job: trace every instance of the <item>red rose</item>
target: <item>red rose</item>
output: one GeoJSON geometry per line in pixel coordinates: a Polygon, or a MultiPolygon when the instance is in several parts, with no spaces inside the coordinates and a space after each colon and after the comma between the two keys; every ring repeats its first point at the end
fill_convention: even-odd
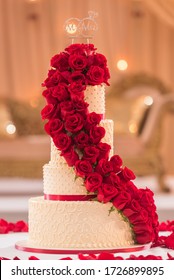
{"type": "Polygon", "coordinates": [[[106,67],[104,69],[104,83],[107,83],[105,84],[109,86],[110,85],[108,81],[108,80],[110,77],[109,69],[106,67]]]}
{"type": "Polygon", "coordinates": [[[102,203],[106,203],[110,201],[115,198],[115,197],[118,193],[118,191],[114,186],[110,184],[105,183],[103,184],[102,184],[101,188],[99,188],[97,197],[99,201],[104,202],[102,203]]]}
{"type": "MultiPolygon", "coordinates": [[[[138,222],[140,223],[136,222],[138,223],[133,224],[133,229],[136,234],[139,234],[145,231],[151,232],[152,231],[152,227],[147,224],[144,222],[138,222]]],[[[152,235],[153,237],[153,234],[152,235]]]]}
{"type": "Polygon", "coordinates": [[[68,115],[66,116],[65,125],[66,130],[72,133],[75,133],[79,131],[83,128],[84,120],[81,114],[77,113],[76,114],[70,115],[68,115]]]}
{"type": "Polygon", "coordinates": [[[76,112],[81,113],[79,114],[83,115],[84,118],[86,118],[86,115],[88,111],[88,109],[87,109],[89,105],[88,103],[76,97],[77,98],[74,98],[72,102],[73,102],[74,107],[76,110],[76,112]]]}
{"type": "Polygon", "coordinates": [[[87,73],[88,84],[89,83],[91,85],[97,85],[101,84],[104,80],[104,70],[98,66],[91,66],[87,73]]]}
{"type": "Polygon", "coordinates": [[[104,177],[104,182],[107,183],[108,183],[114,186],[120,191],[124,190],[123,189],[123,187],[120,180],[119,176],[114,173],[115,172],[110,172],[109,176],[104,177]]]}
{"type": "Polygon", "coordinates": [[[134,184],[132,181],[128,181],[125,185],[125,187],[126,191],[130,194],[132,198],[137,199],[139,199],[140,195],[139,194],[139,190],[134,184]]]}
{"type": "Polygon", "coordinates": [[[85,132],[81,131],[79,134],[74,137],[74,140],[76,145],[78,149],[84,149],[84,147],[88,145],[89,137],[85,132]]]}
{"type": "Polygon", "coordinates": [[[69,81],[70,83],[75,82],[83,84],[86,84],[86,79],[84,75],[79,71],[74,71],[71,75],[69,79],[69,81]]]}
{"type": "Polygon", "coordinates": [[[95,147],[93,146],[89,146],[84,148],[84,153],[82,159],[87,160],[93,164],[96,162],[99,154],[99,150],[95,147]]]}
{"type": "Polygon", "coordinates": [[[57,85],[59,84],[57,83],[63,82],[65,81],[61,74],[57,71],[54,71],[54,74],[50,77],[49,77],[44,81],[43,85],[47,87],[48,88],[53,87],[57,85]]]}
{"type": "Polygon", "coordinates": [[[131,199],[130,193],[129,195],[127,192],[123,191],[119,193],[118,194],[113,201],[113,204],[117,209],[122,210],[124,209],[126,205],[130,203],[131,199]]]}
{"type": "Polygon", "coordinates": [[[72,144],[71,136],[70,138],[67,134],[63,133],[59,133],[61,134],[56,135],[53,137],[53,141],[55,145],[59,150],[64,151],[68,149],[72,144]]]}
{"type": "Polygon", "coordinates": [[[121,157],[119,155],[115,155],[111,157],[110,160],[111,161],[113,165],[113,169],[115,173],[118,173],[121,169],[121,167],[123,163],[121,157]]]}
{"type": "Polygon", "coordinates": [[[155,211],[156,209],[156,207],[154,203],[154,199],[153,198],[154,194],[150,189],[146,188],[147,189],[139,189],[140,197],[141,197],[140,200],[141,205],[145,208],[148,208],[150,211],[152,206],[155,211]]]}
{"type": "Polygon", "coordinates": [[[65,51],[66,51],[71,54],[86,54],[88,55],[94,52],[97,49],[95,49],[93,44],[72,44],[66,48],[65,47],[65,51]]]}
{"type": "Polygon", "coordinates": [[[129,208],[124,209],[123,212],[126,217],[128,217],[131,222],[131,223],[135,224],[133,223],[147,223],[149,219],[148,213],[145,209],[141,209],[141,212],[136,211],[136,210],[131,208],[131,206],[129,206],[129,208]]]}
{"type": "Polygon", "coordinates": [[[65,101],[60,103],[60,108],[62,119],[65,119],[67,115],[71,115],[75,113],[75,111],[73,103],[70,101],[65,101]]]}
{"type": "Polygon", "coordinates": [[[56,55],[52,57],[51,62],[51,66],[58,69],[60,72],[68,70],[69,66],[68,60],[69,56],[67,53],[61,52],[63,53],[57,54],[56,55]]]}
{"type": "Polygon", "coordinates": [[[102,127],[96,127],[98,126],[94,127],[91,128],[89,134],[90,132],[90,140],[92,144],[98,144],[105,135],[105,129],[102,127]]]}
{"type": "MultiPolygon", "coordinates": [[[[159,226],[159,222],[158,215],[155,211],[151,210],[153,211],[148,211],[148,209],[146,209],[148,212],[150,216],[151,214],[150,218],[151,216],[153,226],[158,228],[159,226]]],[[[159,232],[159,229],[158,230],[159,232]]]]}
{"type": "Polygon", "coordinates": [[[61,120],[59,119],[51,119],[53,120],[49,120],[48,123],[46,123],[44,127],[46,132],[48,132],[46,133],[53,137],[57,134],[63,131],[63,124],[61,120]]]}
{"type": "Polygon", "coordinates": [[[48,72],[47,78],[45,80],[42,84],[42,86],[47,86],[47,83],[49,83],[50,79],[54,74],[55,72],[56,74],[56,70],[54,69],[50,69],[48,72]]]}
{"type": "Polygon", "coordinates": [[[107,159],[109,158],[109,154],[111,149],[111,146],[109,144],[100,142],[97,146],[98,150],[99,148],[99,153],[98,160],[103,159],[107,159]]]}
{"type": "Polygon", "coordinates": [[[59,102],[57,100],[54,96],[53,98],[52,91],[54,89],[51,88],[47,88],[49,89],[44,90],[42,94],[46,99],[47,101],[47,103],[56,104],[59,102]]]}
{"type": "Polygon", "coordinates": [[[103,179],[103,178],[99,173],[95,172],[94,172],[90,174],[89,174],[86,179],[85,182],[86,189],[90,192],[96,192],[101,186],[103,179]]]}
{"type": "Polygon", "coordinates": [[[54,86],[53,95],[52,93],[53,97],[57,98],[60,102],[65,101],[69,99],[69,94],[67,89],[67,85],[64,83],[59,83],[55,88],[54,86]]]}
{"type": "Polygon", "coordinates": [[[65,48],[65,51],[69,53],[70,54],[76,53],[81,54],[85,53],[84,52],[84,48],[83,50],[82,44],[71,44],[71,45],[65,48]]]}
{"type": "Polygon", "coordinates": [[[47,119],[51,119],[53,116],[55,112],[55,108],[53,104],[47,104],[41,111],[41,115],[43,120],[47,119]]]}
{"type": "Polygon", "coordinates": [[[120,178],[124,181],[127,182],[127,181],[135,179],[136,177],[132,170],[131,170],[126,167],[125,167],[121,170],[123,171],[119,173],[120,178]]]}
{"type": "Polygon", "coordinates": [[[77,54],[73,54],[69,56],[69,64],[72,69],[77,70],[81,70],[85,69],[85,68],[87,65],[87,58],[83,55],[77,54]]]}
{"type": "Polygon", "coordinates": [[[144,231],[138,234],[136,234],[136,242],[139,244],[145,244],[150,242],[153,241],[152,237],[152,233],[148,231],[144,231]]]}
{"type": "Polygon", "coordinates": [[[98,163],[95,169],[96,171],[105,176],[109,174],[109,173],[113,171],[113,167],[111,162],[106,159],[101,159],[98,163]]]}
{"type": "Polygon", "coordinates": [[[133,211],[138,212],[140,212],[142,208],[139,202],[133,198],[130,203],[130,207],[133,211]]]}
{"type": "Polygon", "coordinates": [[[77,176],[83,177],[88,176],[91,172],[92,174],[93,170],[92,166],[90,162],[86,160],[78,160],[75,164],[75,168],[77,176]]]}
{"type": "Polygon", "coordinates": [[[73,98],[77,97],[81,99],[84,99],[84,91],[86,88],[86,86],[79,82],[79,83],[74,82],[70,84],[68,88],[69,91],[72,99],[75,99],[73,98]]]}
{"type": "Polygon", "coordinates": [[[62,79],[62,82],[64,82],[68,85],[71,78],[71,72],[69,71],[62,71],[64,72],[60,72],[60,75],[62,79]]]}
{"type": "Polygon", "coordinates": [[[99,124],[101,120],[101,115],[94,112],[92,112],[88,114],[87,117],[85,125],[85,128],[89,130],[92,126],[95,126],[99,124]]]}
{"type": "Polygon", "coordinates": [[[79,157],[75,150],[72,148],[71,149],[67,151],[63,151],[61,152],[61,156],[63,156],[66,161],[68,165],[69,166],[71,167],[75,165],[76,161],[79,160],[79,157]]]}
{"type": "Polygon", "coordinates": [[[83,101],[84,99],[84,92],[79,92],[75,94],[73,93],[71,93],[71,100],[78,99],[83,101]]]}
{"type": "Polygon", "coordinates": [[[140,197],[140,203],[149,213],[153,221],[153,223],[155,226],[158,222],[158,217],[156,213],[156,206],[154,202],[153,196],[153,192],[149,189],[148,188],[144,189],[139,189],[141,199],[140,197]]]}
{"type": "Polygon", "coordinates": [[[98,53],[97,52],[94,56],[94,62],[93,60],[94,65],[98,66],[102,68],[105,68],[107,63],[106,57],[102,54],[98,53]]]}

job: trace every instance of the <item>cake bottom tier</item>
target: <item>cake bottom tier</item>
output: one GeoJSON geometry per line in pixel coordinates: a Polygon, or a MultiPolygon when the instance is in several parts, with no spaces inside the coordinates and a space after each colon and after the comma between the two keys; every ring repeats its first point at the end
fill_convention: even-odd
{"type": "Polygon", "coordinates": [[[129,224],[123,220],[122,216],[116,211],[109,213],[112,203],[103,204],[96,201],[56,201],[46,200],[42,197],[36,197],[29,200],[29,239],[28,241],[30,245],[38,247],[53,248],[85,249],[102,248],[112,248],[133,245],[132,233],[129,224]]]}

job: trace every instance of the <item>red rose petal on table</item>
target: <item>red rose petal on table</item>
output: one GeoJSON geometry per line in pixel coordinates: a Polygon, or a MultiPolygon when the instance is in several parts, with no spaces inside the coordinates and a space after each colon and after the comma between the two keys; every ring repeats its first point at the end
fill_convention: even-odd
{"type": "Polygon", "coordinates": [[[174,260],[174,257],[172,256],[168,253],[167,252],[168,260],[174,260]]]}
{"type": "Polygon", "coordinates": [[[114,254],[105,252],[101,253],[100,253],[97,258],[99,260],[115,260],[114,254]]]}
{"type": "Polygon", "coordinates": [[[15,232],[20,232],[24,230],[22,229],[26,227],[26,223],[24,221],[20,220],[21,221],[17,221],[15,224],[15,226],[13,230],[15,232]]]}
{"type": "Polygon", "coordinates": [[[16,255],[13,259],[14,260],[20,260],[20,257],[19,259],[16,255]]]}
{"type": "Polygon", "coordinates": [[[125,260],[162,260],[162,257],[161,256],[149,255],[145,256],[141,255],[137,256],[133,255],[131,255],[125,260]]]}
{"type": "Polygon", "coordinates": [[[96,255],[92,254],[86,255],[84,255],[80,253],[81,254],[78,254],[79,261],[80,260],[96,260],[97,259],[96,255]]]}
{"type": "Polygon", "coordinates": [[[27,259],[32,260],[40,260],[40,259],[34,256],[31,256],[27,259]]]}
{"type": "Polygon", "coordinates": [[[168,236],[165,240],[165,246],[170,249],[173,249],[174,251],[174,232],[168,236]]]}
{"type": "Polygon", "coordinates": [[[58,259],[61,260],[71,260],[73,259],[69,257],[65,257],[65,258],[58,259]]]}
{"type": "Polygon", "coordinates": [[[5,234],[9,232],[9,224],[6,220],[2,219],[0,219],[0,234],[5,234]]]}

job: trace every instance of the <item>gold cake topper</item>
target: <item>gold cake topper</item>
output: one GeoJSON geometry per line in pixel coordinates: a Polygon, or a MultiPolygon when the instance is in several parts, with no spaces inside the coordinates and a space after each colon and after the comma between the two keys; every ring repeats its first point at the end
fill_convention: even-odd
{"type": "Polygon", "coordinates": [[[88,12],[88,17],[86,17],[82,19],[77,18],[73,18],[73,17],[66,20],[64,27],[65,30],[69,38],[84,38],[89,39],[93,37],[95,33],[98,29],[98,26],[95,20],[95,18],[99,15],[95,12],[91,11],[88,12]]]}

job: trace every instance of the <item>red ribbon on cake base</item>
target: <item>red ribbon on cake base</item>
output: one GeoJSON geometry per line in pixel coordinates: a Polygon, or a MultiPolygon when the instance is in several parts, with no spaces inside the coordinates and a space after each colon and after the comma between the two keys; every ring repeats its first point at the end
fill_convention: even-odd
{"type": "Polygon", "coordinates": [[[48,194],[44,194],[44,199],[47,200],[63,201],[86,201],[96,198],[96,197],[95,193],[94,195],[62,195],[48,194]]]}
{"type": "Polygon", "coordinates": [[[80,254],[78,253],[87,254],[98,254],[103,252],[112,253],[126,253],[137,252],[142,250],[146,250],[150,248],[151,247],[151,243],[140,245],[142,244],[129,246],[128,247],[108,248],[82,249],[78,249],[58,248],[53,249],[49,248],[38,248],[30,246],[27,242],[28,241],[19,241],[15,244],[15,248],[22,251],[29,252],[37,253],[52,254],[80,254]]]}

